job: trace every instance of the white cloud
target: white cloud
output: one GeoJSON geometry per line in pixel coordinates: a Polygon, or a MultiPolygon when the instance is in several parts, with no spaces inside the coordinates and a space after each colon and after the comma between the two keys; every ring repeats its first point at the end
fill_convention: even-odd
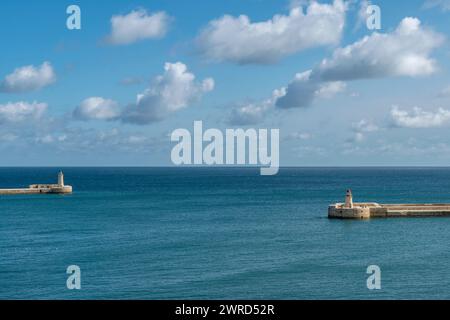
{"type": "Polygon", "coordinates": [[[56,81],[56,76],[52,66],[49,62],[45,62],[40,66],[36,67],[31,65],[21,67],[14,70],[11,74],[7,75],[0,85],[0,92],[11,93],[20,93],[38,90],[51,84],[56,81]]]}
{"type": "Polygon", "coordinates": [[[320,82],[312,79],[313,71],[310,70],[305,72],[296,74],[294,81],[292,81],[284,92],[275,102],[277,106],[282,108],[303,107],[309,106],[316,98],[330,98],[343,91],[346,89],[346,83],[341,81],[320,82]]]}
{"type": "Polygon", "coordinates": [[[126,15],[114,15],[111,19],[111,33],[107,38],[108,43],[115,45],[127,45],[141,40],[150,39],[154,39],[164,37],[166,34],[170,25],[171,17],[164,12],[157,12],[150,15],[144,8],[139,10],[135,10],[126,15]]]}
{"type": "Polygon", "coordinates": [[[52,134],[48,133],[50,134],[38,135],[39,136],[35,137],[34,142],[41,144],[45,144],[64,143],[67,139],[67,135],[62,133],[54,134],[52,134]]]}
{"type": "Polygon", "coordinates": [[[357,132],[363,132],[367,133],[368,132],[375,132],[379,130],[378,126],[364,119],[363,119],[358,122],[353,123],[352,126],[353,130],[357,132]]]}
{"type": "Polygon", "coordinates": [[[0,104],[0,124],[9,123],[17,123],[25,121],[33,120],[37,120],[41,118],[47,108],[47,104],[34,102],[33,103],[23,102],[10,103],[4,104],[0,104]]]}
{"type": "Polygon", "coordinates": [[[403,110],[396,106],[394,106],[391,111],[391,118],[394,125],[398,127],[411,128],[427,128],[440,127],[449,123],[450,123],[450,110],[448,110],[441,108],[434,112],[424,110],[420,108],[416,107],[410,112],[403,110]]]}
{"type": "Polygon", "coordinates": [[[331,98],[335,96],[335,95],[344,91],[345,91],[347,85],[345,82],[339,81],[332,81],[334,82],[329,82],[321,84],[317,90],[315,92],[315,97],[320,98],[331,98]]]}
{"type": "Polygon", "coordinates": [[[265,114],[268,109],[267,103],[263,102],[264,103],[259,103],[253,104],[255,103],[246,104],[243,106],[238,107],[233,109],[229,118],[228,122],[233,125],[248,125],[260,123],[264,118],[265,114]]]}
{"type": "Polygon", "coordinates": [[[437,69],[436,61],[430,57],[430,53],[439,46],[443,44],[444,36],[422,27],[419,19],[407,17],[403,19],[395,31],[387,34],[374,33],[353,44],[346,47],[335,50],[331,59],[327,59],[323,60],[316,71],[322,80],[332,81],[343,80],[352,80],[393,76],[409,76],[413,77],[427,75],[434,73],[437,69]]]}
{"type": "MultiPolygon", "coordinates": [[[[43,125],[31,127],[30,130],[22,130],[25,126],[20,127],[16,135],[10,137],[2,135],[0,130],[0,141],[4,141],[3,145],[0,143],[0,148],[8,142],[20,141],[24,146],[35,147],[45,147],[47,151],[51,148],[55,151],[62,152],[74,152],[78,155],[91,155],[98,156],[99,152],[103,154],[107,153],[114,154],[117,152],[123,152],[127,154],[136,153],[144,153],[153,152],[158,148],[165,148],[167,145],[166,141],[161,136],[151,137],[141,132],[131,132],[123,131],[117,128],[99,129],[64,126],[56,129],[52,126],[46,126],[44,121],[41,121],[43,125]]],[[[111,160],[115,160],[112,156],[111,160]]]]}
{"type": "Polygon", "coordinates": [[[148,138],[144,136],[130,135],[127,139],[128,143],[133,144],[140,144],[146,142],[148,138]]]}
{"type": "Polygon", "coordinates": [[[248,103],[242,106],[233,109],[228,120],[229,123],[235,125],[249,125],[256,124],[261,122],[268,111],[273,108],[275,103],[277,99],[285,94],[285,90],[283,87],[282,89],[276,90],[272,93],[272,97],[261,102],[257,103],[248,103]]]}
{"type": "Polygon", "coordinates": [[[316,97],[316,92],[326,83],[338,81],[350,81],[364,79],[405,76],[413,77],[429,75],[437,71],[436,61],[430,57],[432,51],[443,44],[444,40],[443,36],[423,27],[417,18],[405,18],[392,33],[383,34],[375,32],[348,46],[336,49],[330,59],[325,59],[312,70],[297,75],[295,79],[289,84],[286,95],[277,101],[277,106],[283,108],[305,107],[311,104],[316,97]]]}
{"type": "Polygon", "coordinates": [[[121,111],[119,106],[117,102],[112,100],[99,97],[91,97],[86,99],[74,110],[73,115],[76,119],[83,120],[114,120],[119,116],[121,111]]]}
{"type": "Polygon", "coordinates": [[[364,141],[365,137],[363,133],[361,132],[356,132],[354,137],[354,141],[359,142],[360,142],[364,141]]]}
{"type": "MultiPolygon", "coordinates": [[[[260,102],[253,103],[249,103],[233,109],[229,118],[229,123],[236,125],[250,125],[262,122],[267,113],[274,108],[278,99],[285,97],[287,92],[286,88],[280,88],[282,89],[274,90],[271,97],[260,102]]],[[[303,84],[308,83],[310,75],[310,71],[309,71],[296,75],[296,79],[302,84],[296,92],[304,101],[308,101],[308,103],[317,98],[328,99],[345,90],[346,88],[346,83],[339,81],[329,82],[316,85],[305,85],[303,84]]],[[[300,98],[295,95],[296,100],[300,98]]],[[[290,98],[294,98],[292,94],[290,98]]]]}
{"type": "Polygon", "coordinates": [[[45,144],[50,144],[54,142],[55,142],[55,138],[52,135],[48,134],[47,135],[36,137],[35,142],[45,144]]]}
{"type": "Polygon", "coordinates": [[[302,140],[304,141],[309,140],[313,137],[312,136],[310,133],[304,132],[292,132],[294,133],[290,133],[286,138],[288,140],[302,140]]]}
{"type": "Polygon", "coordinates": [[[360,120],[360,121],[352,123],[352,130],[354,134],[353,138],[348,141],[351,142],[360,142],[364,141],[366,137],[366,133],[368,133],[375,132],[379,130],[378,126],[364,119],[360,120]]]}
{"type": "Polygon", "coordinates": [[[140,124],[146,124],[164,119],[170,114],[180,110],[197,101],[206,93],[214,89],[214,79],[208,78],[200,82],[195,81],[195,75],[189,72],[186,65],[180,62],[175,63],[165,63],[165,73],[155,78],[151,87],[146,90],[137,96],[137,100],[135,104],[128,106],[122,115],[122,121],[140,124]]]}
{"type": "Polygon", "coordinates": [[[251,22],[249,16],[243,15],[236,17],[226,15],[218,19],[209,22],[208,26],[200,33],[196,40],[200,52],[209,59],[215,61],[226,61],[240,64],[259,63],[272,63],[285,56],[310,48],[327,45],[336,45],[340,40],[345,22],[346,4],[341,0],[335,0],[333,4],[322,4],[312,1],[304,13],[302,7],[298,4],[290,10],[289,15],[275,15],[272,19],[261,22],[251,22]]]}

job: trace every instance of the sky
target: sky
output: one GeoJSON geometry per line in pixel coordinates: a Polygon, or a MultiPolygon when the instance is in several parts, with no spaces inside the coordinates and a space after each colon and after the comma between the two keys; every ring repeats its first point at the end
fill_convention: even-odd
{"type": "Polygon", "coordinates": [[[263,128],[280,130],[280,165],[285,166],[446,166],[450,165],[450,0],[337,0],[323,1],[246,0],[84,1],[5,1],[0,3],[0,166],[171,166],[171,132],[178,128],[193,130],[193,121],[202,120],[204,128],[263,128]],[[81,29],[68,29],[66,22],[70,15],[65,11],[72,4],[81,9],[81,29]],[[368,29],[366,8],[377,4],[381,13],[380,29],[368,29]]]}

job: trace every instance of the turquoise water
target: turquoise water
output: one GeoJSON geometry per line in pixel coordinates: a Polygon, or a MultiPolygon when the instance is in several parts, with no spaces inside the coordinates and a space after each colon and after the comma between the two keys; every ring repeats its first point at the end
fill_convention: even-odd
{"type": "MultiPolygon", "coordinates": [[[[283,168],[276,177],[261,177],[258,169],[187,168],[65,168],[66,183],[74,186],[75,193],[71,195],[0,196],[0,298],[39,299],[369,299],[393,299],[450,298],[450,218],[419,218],[361,221],[327,220],[327,205],[342,200],[346,188],[352,188],[356,200],[388,203],[411,202],[450,202],[450,168],[316,168],[283,168]],[[369,291],[366,286],[366,267],[373,264],[379,265],[382,271],[382,291],[369,291]],[[73,264],[81,267],[81,290],[67,290],[66,285],[66,267],[73,264]]],[[[58,168],[2,168],[0,172],[0,188],[23,186],[33,183],[55,181],[58,168]]]]}

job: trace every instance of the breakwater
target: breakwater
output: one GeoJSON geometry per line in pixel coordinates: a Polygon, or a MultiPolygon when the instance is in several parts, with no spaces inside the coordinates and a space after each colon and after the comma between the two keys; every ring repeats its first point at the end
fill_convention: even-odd
{"type": "Polygon", "coordinates": [[[9,195],[32,194],[68,194],[73,192],[72,186],[64,184],[64,176],[62,172],[59,172],[58,177],[58,184],[33,184],[26,188],[20,188],[0,189],[0,195],[9,195]]]}
{"type": "Polygon", "coordinates": [[[329,206],[328,211],[328,218],[345,219],[359,219],[382,218],[409,217],[429,217],[450,216],[450,204],[389,204],[367,203],[354,203],[353,200],[351,190],[348,190],[346,196],[345,203],[337,203],[329,206]]]}

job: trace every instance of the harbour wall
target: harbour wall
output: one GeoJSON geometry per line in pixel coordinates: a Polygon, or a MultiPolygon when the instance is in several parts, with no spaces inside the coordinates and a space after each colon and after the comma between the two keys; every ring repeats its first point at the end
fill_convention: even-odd
{"type": "Polygon", "coordinates": [[[429,217],[450,216],[450,204],[388,204],[366,203],[355,203],[351,208],[347,208],[344,204],[337,204],[329,206],[328,213],[328,218],[347,219],[359,219],[382,218],[407,217],[429,217]]]}
{"type": "Polygon", "coordinates": [[[72,187],[70,186],[65,186],[43,187],[38,187],[34,185],[27,188],[5,189],[0,189],[0,195],[9,195],[32,194],[67,194],[72,193],[72,187]]]}
{"type": "Polygon", "coordinates": [[[31,194],[68,194],[73,192],[72,186],[64,184],[64,175],[61,170],[58,174],[58,184],[33,184],[26,188],[18,188],[4,189],[0,189],[0,195],[8,195],[31,194]]]}

